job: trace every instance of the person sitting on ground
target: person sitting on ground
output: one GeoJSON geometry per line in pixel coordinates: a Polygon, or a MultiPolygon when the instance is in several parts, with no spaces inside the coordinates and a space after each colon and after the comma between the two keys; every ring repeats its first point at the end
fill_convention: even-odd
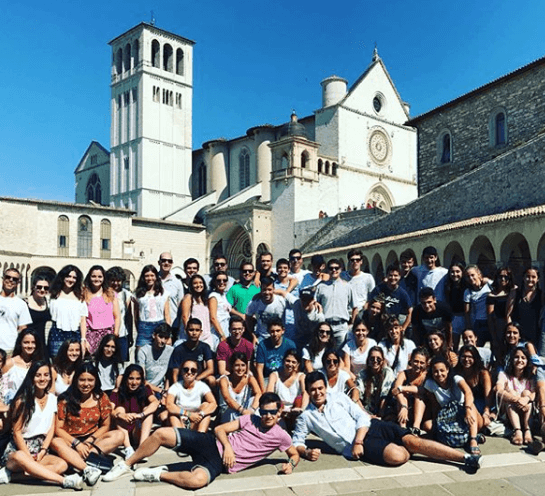
{"type": "Polygon", "coordinates": [[[383,349],[378,346],[374,346],[369,351],[367,359],[367,366],[361,370],[357,377],[356,382],[361,404],[364,409],[374,415],[380,417],[384,414],[386,406],[386,402],[392,385],[395,379],[395,375],[386,362],[383,349]]]}
{"type": "Polygon", "coordinates": [[[292,442],[302,457],[315,462],[320,456],[320,448],[308,449],[304,442],[309,433],[313,432],[338,453],[352,459],[361,459],[369,463],[380,465],[395,466],[404,465],[413,454],[421,454],[437,460],[463,463],[468,470],[480,469],[481,455],[466,454],[437,442],[419,438],[396,424],[373,419],[369,415],[350,400],[346,395],[327,391],[325,379],[321,372],[313,372],[305,378],[305,386],[310,398],[310,404],[298,418],[292,442]]]}
{"type": "Polygon", "coordinates": [[[352,328],[352,334],[342,349],[344,353],[343,360],[343,368],[350,371],[353,375],[354,379],[364,367],[365,368],[369,351],[373,347],[377,345],[376,341],[373,339],[368,337],[369,333],[369,330],[365,323],[357,316],[352,328]]]}
{"type": "Polygon", "coordinates": [[[423,386],[426,378],[429,360],[429,353],[424,347],[418,347],[412,353],[409,362],[409,368],[399,373],[392,387],[389,398],[388,405],[395,403],[395,420],[401,427],[406,428],[408,424],[413,425],[414,417],[414,400],[419,392],[419,388],[423,386]]]}
{"type": "Polygon", "coordinates": [[[170,424],[174,427],[183,427],[204,432],[208,429],[210,422],[210,415],[214,413],[217,407],[216,401],[209,387],[202,381],[196,379],[199,373],[198,362],[192,359],[188,359],[183,362],[180,371],[180,378],[168,390],[166,405],[169,415],[170,424]]]}
{"type": "Polygon", "coordinates": [[[265,392],[269,377],[272,372],[281,368],[282,364],[283,358],[287,350],[295,348],[295,343],[291,340],[284,337],[285,329],[282,320],[278,318],[273,318],[268,322],[267,329],[267,333],[269,337],[261,341],[257,347],[256,354],[256,375],[261,390],[265,392]]]}
{"type": "Polygon", "coordinates": [[[337,350],[331,349],[324,352],[322,359],[323,367],[327,380],[327,387],[328,391],[334,391],[348,394],[354,402],[358,402],[360,398],[356,385],[349,372],[340,368],[341,361],[340,354],[337,350]]]}
{"type": "Polygon", "coordinates": [[[201,341],[202,332],[202,322],[197,318],[192,317],[187,321],[186,330],[187,340],[176,346],[171,355],[168,367],[172,384],[178,381],[180,368],[184,361],[191,359],[198,363],[200,372],[196,380],[205,382],[212,388],[215,384],[213,354],[209,345],[205,342],[201,341]]]}
{"type": "Polygon", "coordinates": [[[94,363],[97,368],[101,384],[102,391],[110,396],[114,389],[117,389],[122,377],[124,368],[117,336],[113,334],[106,334],[101,340],[94,358],[94,363]]]}
{"type": "Polygon", "coordinates": [[[496,390],[505,410],[505,412],[514,431],[511,439],[511,443],[518,446],[525,444],[530,445],[533,441],[529,423],[536,394],[535,391],[536,387],[533,371],[533,366],[528,351],[524,348],[517,348],[512,351],[512,355],[507,368],[499,373],[496,385],[496,390]]]}
{"type": "Polygon", "coordinates": [[[457,354],[452,351],[448,349],[447,339],[444,332],[438,330],[434,330],[428,334],[427,339],[427,347],[431,357],[440,356],[444,357],[447,361],[451,367],[455,367],[458,363],[458,358],[457,354]]]}
{"type": "Polygon", "coordinates": [[[102,480],[108,482],[133,473],[134,479],[152,482],[168,482],[184,489],[195,490],[207,486],[222,472],[235,473],[250,467],[262,460],[277,450],[286,452],[289,458],[288,462],[282,465],[281,473],[290,475],[299,462],[299,455],[288,434],[277,425],[282,413],[282,403],[275,393],[265,393],[260,397],[259,408],[260,415],[245,415],[231,422],[216,427],[213,433],[200,433],[185,429],[163,428],[159,429],[127,460],[116,465],[102,480]],[[144,458],[153,455],[162,445],[191,456],[193,461],[192,471],[169,472],[165,465],[154,468],[141,468],[132,473],[132,467],[144,458]]]}
{"type": "Polygon", "coordinates": [[[68,468],[68,464],[60,458],[48,453],[50,444],[54,434],[55,414],[57,410],[57,397],[49,391],[52,385],[51,366],[45,361],[41,360],[33,363],[13,401],[10,416],[14,421],[11,432],[11,439],[0,461],[3,466],[0,470],[0,484],[5,484],[10,482],[12,472],[22,472],[27,475],[60,485],[65,488],[79,490],[83,489],[83,479],[77,474],[62,476],[68,468]]]}
{"type": "Polygon", "coordinates": [[[477,337],[473,330],[467,329],[462,332],[461,338],[464,346],[472,346],[476,347],[478,351],[484,366],[487,370],[490,369],[492,358],[492,352],[490,348],[480,347],[477,346],[477,337]]]}
{"type": "Polygon", "coordinates": [[[111,431],[111,420],[112,406],[108,397],[101,389],[101,385],[97,368],[91,362],[85,361],[76,369],[72,383],[66,392],[59,397],[55,429],[55,436],[51,443],[52,449],[70,465],[83,473],[83,478],[88,485],[95,485],[101,474],[100,469],[90,466],[87,461],[91,453],[110,453],[123,444],[123,433],[119,431],[111,431]]]}
{"type": "Polygon", "coordinates": [[[245,353],[241,352],[236,352],[231,355],[229,362],[229,375],[222,375],[219,380],[219,401],[220,419],[219,423],[226,423],[236,419],[243,415],[255,413],[261,395],[261,391],[257,382],[249,370],[249,362],[245,353]]]}
{"type": "Polygon", "coordinates": [[[150,436],[153,420],[153,416],[159,406],[159,402],[155,396],[150,386],[145,383],[144,372],[141,366],[131,363],[125,370],[118,391],[112,392],[111,401],[115,407],[113,412],[116,428],[124,433],[124,456],[128,459],[134,452],[134,446],[138,446],[150,436]]]}

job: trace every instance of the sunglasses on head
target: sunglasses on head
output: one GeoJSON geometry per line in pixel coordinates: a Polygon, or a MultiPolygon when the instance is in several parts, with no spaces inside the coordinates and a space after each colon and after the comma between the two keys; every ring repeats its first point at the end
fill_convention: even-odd
{"type": "Polygon", "coordinates": [[[191,375],[197,374],[198,370],[197,368],[183,367],[182,370],[184,374],[193,374],[191,375]]]}
{"type": "Polygon", "coordinates": [[[274,416],[278,413],[279,409],[271,409],[259,408],[259,410],[261,417],[262,417],[268,414],[269,415],[274,416]]]}

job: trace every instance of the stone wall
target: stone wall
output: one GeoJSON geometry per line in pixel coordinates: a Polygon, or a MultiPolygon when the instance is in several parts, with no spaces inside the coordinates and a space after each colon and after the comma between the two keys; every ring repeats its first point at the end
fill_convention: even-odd
{"type": "Polygon", "coordinates": [[[527,141],[545,129],[545,59],[541,59],[482,87],[443,106],[408,122],[418,128],[418,177],[419,195],[424,194],[445,183],[459,177],[486,162],[527,141]],[[496,146],[494,142],[494,117],[501,110],[506,114],[506,144],[496,146]],[[447,131],[451,134],[451,148],[452,162],[441,164],[442,134],[447,131]]]}
{"type": "Polygon", "coordinates": [[[384,237],[411,232],[451,223],[457,221],[545,204],[545,134],[544,132],[527,143],[511,150],[459,178],[440,187],[375,222],[355,230],[345,236],[322,244],[318,247],[314,247],[315,251],[336,247],[346,246],[384,237]]]}

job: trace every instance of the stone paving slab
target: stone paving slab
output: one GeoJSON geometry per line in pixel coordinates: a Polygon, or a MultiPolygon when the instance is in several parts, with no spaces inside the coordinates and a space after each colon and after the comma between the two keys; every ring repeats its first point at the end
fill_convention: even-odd
{"type": "MultiPolygon", "coordinates": [[[[527,496],[527,494],[517,489],[505,480],[501,479],[499,480],[486,480],[467,482],[447,485],[447,489],[452,496],[466,496],[470,495],[479,496],[527,496]]],[[[387,496],[380,493],[380,496],[387,496]]]]}
{"type": "Polygon", "coordinates": [[[528,494],[534,496],[542,496],[545,492],[545,474],[537,474],[539,475],[525,476],[521,476],[511,477],[507,479],[512,485],[518,489],[523,491],[528,494]]]}

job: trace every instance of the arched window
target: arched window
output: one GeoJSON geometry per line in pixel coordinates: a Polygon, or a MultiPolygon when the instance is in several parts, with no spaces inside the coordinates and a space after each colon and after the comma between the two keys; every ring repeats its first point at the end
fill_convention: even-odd
{"type": "Polygon", "coordinates": [[[502,111],[496,115],[495,120],[495,145],[502,145],[506,143],[505,123],[506,123],[505,115],[502,111]]]}
{"type": "Polygon", "coordinates": [[[172,72],[173,70],[173,49],[171,45],[169,44],[165,44],[163,48],[163,69],[167,71],[172,72]]]}
{"type": "Polygon", "coordinates": [[[184,53],[182,49],[178,48],[176,52],[176,74],[179,75],[183,75],[184,73],[184,53]]]}
{"type": "Polygon", "coordinates": [[[250,155],[247,149],[243,149],[239,156],[239,190],[242,190],[250,185],[250,155]]]}
{"type": "Polygon", "coordinates": [[[447,163],[451,162],[452,158],[451,149],[451,137],[449,133],[448,132],[443,135],[442,140],[442,142],[441,163],[447,163]]]}
{"type": "Polygon", "coordinates": [[[318,162],[318,173],[322,173],[323,171],[323,163],[322,159],[319,159],[318,162]]]}
{"type": "Polygon", "coordinates": [[[307,163],[309,159],[309,155],[308,152],[304,151],[301,154],[301,168],[307,168],[307,163]]]}
{"type": "Polygon", "coordinates": [[[116,53],[115,62],[116,69],[116,73],[117,75],[121,75],[123,70],[122,66],[123,60],[123,55],[122,50],[123,49],[119,48],[116,53]]]}
{"type": "Polygon", "coordinates": [[[130,43],[127,43],[124,50],[124,71],[126,72],[130,71],[131,67],[131,47],[130,43]]]}
{"type": "Polygon", "coordinates": [[[92,222],[90,218],[86,216],[81,216],[78,220],[78,240],[77,253],[78,257],[84,257],[88,258],[92,256],[92,222]]]}
{"type": "Polygon", "coordinates": [[[95,172],[89,179],[87,184],[86,191],[86,201],[88,202],[92,201],[96,203],[101,204],[101,184],[98,176],[95,172]]]}
{"type": "Polygon", "coordinates": [[[133,68],[136,68],[138,65],[140,60],[139,51],[139,40],[134,40],[132,47],[133,63],[133,68]]]}
{"type": "Polygon", "coordinates": [[[152,42],[151,49],[151,59],[152,67],[160,68],[160,45],[158,41],[154,39],[152,42]]]}
{"type": "Polygon", "coordinates": [[[62,215],[58,217],[58,239],[57,248],[58,256],[69,256],[69,220],[67,216],[62,215]]]}
{"type": "Polygon", "coordinates": [[[331,162],[327,161],[325,163],[325,174],[329,175],[330,171],[330,163],[331,162]]]}
{"type": "Polygon", "coordinates": [[[337,176],[337,171],[338,165],[335,163],[332,164],[332,168],[331,172],[333,176],[337,176]]]}
{"type": "Polygon", "coordinates": [[[106,219],[101,219],[100,237],[101,239],[100,243],[101,250],[100,254],[101,258],[111,258],[111,225],[110,221],[106,219]]]}
{"type": "Polygon", "coordinates": [[[199,197],[205,195],[207,191],[207,175],[206,166],[204,162],[201,162],[198,169],[198,195],[199,197]]]}

